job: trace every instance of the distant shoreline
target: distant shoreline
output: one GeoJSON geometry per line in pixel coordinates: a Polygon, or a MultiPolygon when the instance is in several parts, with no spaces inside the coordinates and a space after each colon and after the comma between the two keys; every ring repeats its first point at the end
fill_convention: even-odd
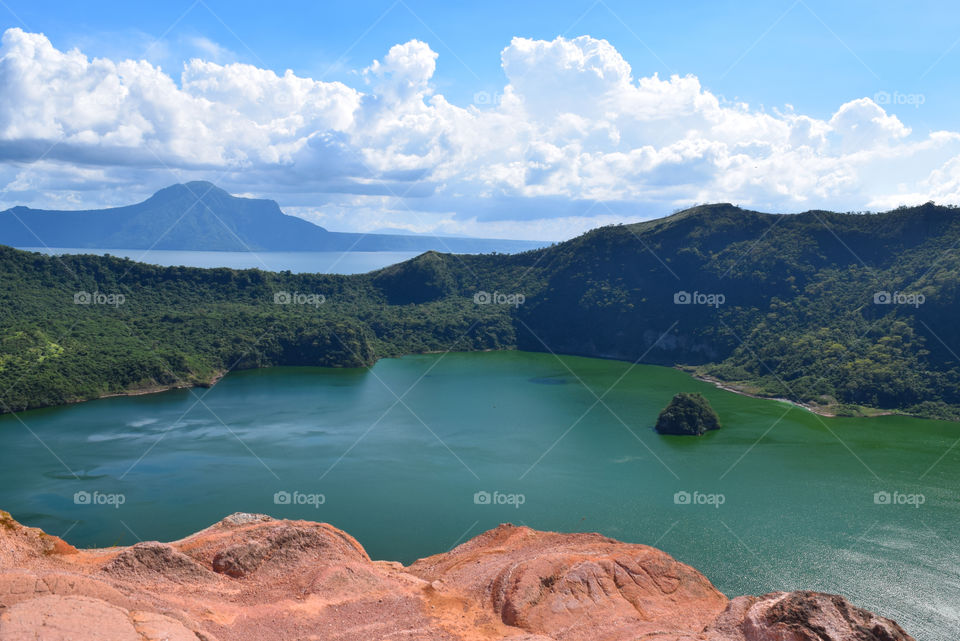
{"type": "MultiPolygon", "coordinates": [[[[214,375],[209,382],[193,383],[188,383],[182,382],[169,385],[159,385],[150,387],[134,389],[101,395],[94,399],[87,400],[97,400],[107,398],[137,396],[153,394],[157,394],[168,391],[179,389],[210,388],[217,384],[229,371],[222,371],[214,375]]],[[[86,402],[83,400],[79,400],[75,403],[86,402]]]]}
{"type": "Polygon", "coordinates": [[[832,418],[836,418],[837,414],[831,413],[814,405],[795,401],[781,397],[765,396],[739,389],[728,383],[707,375],[701,375],[680,367],[674,367],[691,375],[694,379],[712,384],[716,387],[723,390],[747,397],[765,400],[781,401],[824,417],[832,418]]]}
{"type": "MultiPolygon", "coordinates": [[[[68,406],[101,399],[142,396],[161,393],[180,389],[211,388],[221,381],[228,374],[246,370],[246,369],[219,371],[208,381],[190,383],[181,381],[167,385],[158,385],[103,394],[92,398],[79,398],[66,401],[62,403],[33,407],[15,412],[0,412],[0,417],[12,413],[68,406]]],[[[734,383],[724,381],[708,375],[696,373],[691,367],[680,365],[669,366],[650,364],[655,366],[669,367],[687,374],[696,380],[710,384],[721,390],[760,400],[780,401],[825,418],[843,418],[821,406],[795,401],[781,397],[765,396],[736,387],[734,383]]],[[[863,406],[867,409],[876,410],[872,413],[859,414],[856,418],[869,418],[894,415],[933,420],[950,420],[863,406]]],[[[402,358],[407,356],[447,354],[439,349],[393,356],[378,357],[376,361],[392,358],[402,358]]],[[[461,353],[486,353],[504,351],[519,351],[508,349],[483,349],[481,350],[470,350],[461,353]]],[[[566,356],[578,356],[584,358],[595,358],[601,360],[622,360],[617,358],[568,354],[560,354],[566,356]]],[[[282,365],[272,365],[264,367],[255,367],[248,369],[263,370],[286,366],[282,365]]],[[[304,366],[328,369],[341,369],[335,367],[323,366],[304,366]]],[[[363,367],[372,367],[376,362],[363,367]]]]}
{"type": "MultiPolygon", "coordinates": [[[[765,400],[772,400],[784,402],[805,410],[822,417],[833,418],[843,417],[821,406],[791,400],[787,398],[761,395],[738,388],[732,383],[726,382],[711,376],[699,374],[690,369],[679,366],[673,367],[687,373],[695,379],[712,384],[719,389],[747,397],[765,400]]],[[[857,414],[856,418],[871,418],[883,416],[901,416],[931,420],[951,420],[949,419],[920,415],[863,406],[865,409],[874,410],[873,412],[857,414]]]]}

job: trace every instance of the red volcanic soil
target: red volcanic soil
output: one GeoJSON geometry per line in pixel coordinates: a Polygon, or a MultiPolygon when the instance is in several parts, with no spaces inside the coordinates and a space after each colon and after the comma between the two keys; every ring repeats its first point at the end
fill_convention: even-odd
{"type": "Polygon", "coordinates": [[[409,565],[371,560],[356,539],[328,524],[273,519],[263,515],[235,514],[198,533],[171,543],[147,542],[124,548],[77,550],[60,539],[21,525],[0,511],[0,641],[253,641],[292,640],[369,641],[382,639],[455,641],[507,639],[520,641],[909,641],[913,639],[895,623],[849,604],[843,597],[811,592],[776,593],[727,599],[702,574],[653,547],[619,542],[596,534],[557,534],[503,524],[446,553],[423,559],[409,565]]]}

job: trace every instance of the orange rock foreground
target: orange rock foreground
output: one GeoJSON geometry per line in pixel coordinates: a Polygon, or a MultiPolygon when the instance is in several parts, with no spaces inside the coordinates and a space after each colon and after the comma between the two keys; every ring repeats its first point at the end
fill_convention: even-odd
{"type": "Polygon", "coordinates": [[[264,515],[235,514],[198,533],[170,544],[150,542],[123,548],[80,550],[35,528],[27,528],[0,511],[0,638],[4,641],[115,641],[428,640],[602,641],[652,639],[659,641],[897,641],[913,639],[894,622],[853,606],[841,597],[811,592],[776,593],[728,600],[701,573],[654,548],[616,541],[596,534],[558,534],[507,525],[488,531],[449,552],[423,559],[405,567],[396,562],[372,561],[355,538],[327,524],[272,519],[264,515]]]}

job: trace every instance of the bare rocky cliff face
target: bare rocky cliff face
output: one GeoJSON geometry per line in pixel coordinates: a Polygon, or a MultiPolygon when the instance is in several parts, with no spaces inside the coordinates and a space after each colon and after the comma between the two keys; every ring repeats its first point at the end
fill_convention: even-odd
{"type": "Polygon", "coordinates": [[[698,571],[649,546],[622,543],[596,534],[557,534],[504,524],[446,553],[422,559],[405,568],[400,563],[371,560],[355,538],[325,523],[277,520],[263,515],[235,514],[198,533],[172,543],[147,542],[124,548],[80,550],[35,528],[27,528],[0,511],[0,639],[8,641],[132,641],[413,640],[618,641],[908,641],[913,639],[895,623],[849,604],[843,597],[811,592],[776,593],[727,599],[698,571]]]}

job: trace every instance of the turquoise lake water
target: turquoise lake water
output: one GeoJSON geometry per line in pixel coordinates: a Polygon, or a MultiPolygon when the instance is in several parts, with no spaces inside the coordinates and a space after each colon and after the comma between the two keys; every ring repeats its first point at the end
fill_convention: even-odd
{"type": "Polygon", "coordinates": [[[0,509],[82,547],[177,539],[238,510],[330,522],[356,536],[374,558],[404,561],[441,552],[503,521],[560,531],[596,531],[618,539],[654,545],[697,568],[729,595],[805,588],[843,594],[857,604],[894,618],[920,641],[954,641],[960,637],[960,445],[960,424],[904,418],[824,419],[781,402],[753,399],[722,391],[673,369],[602,360],[513,352],[413,356],[380,361],[371,369],[280,368],[232,373],[213,388],[96,401],[68,407],[32,411],[0,418],[0,509]],[[660,409],[679,391],[701,391],[717,410],[725,427],[700,438],[658,436],[651,428],[660,409]]]}

